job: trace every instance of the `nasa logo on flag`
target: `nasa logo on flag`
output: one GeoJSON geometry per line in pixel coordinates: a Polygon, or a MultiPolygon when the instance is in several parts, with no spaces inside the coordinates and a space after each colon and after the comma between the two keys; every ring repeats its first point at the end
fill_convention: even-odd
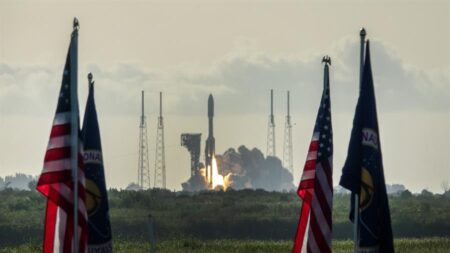
{"type": "Polygon", "coordinates": [[[361,174],[361,183],[360,208],[363,210],[370,206],[371,203],[374,196],[374,186],[372,177],[370,173],[366,168],[362,167],[361,174]]]}
{"type": "Polygon", "coordinates": [[[88,213],[89,216],[91,216],[97,212],[101,206],[102,199],[102,195],[100,190],[96,183],[90,179],[86,179],[86,206],[88,213]]]}
{"type": "Polygon", "coordinates": [[[375,149],[378,149],[378,136],[376,132],[372,129],[367,128],[363,128],[362,131],[362,144],[366,146],[369,146],[375,149]]]}

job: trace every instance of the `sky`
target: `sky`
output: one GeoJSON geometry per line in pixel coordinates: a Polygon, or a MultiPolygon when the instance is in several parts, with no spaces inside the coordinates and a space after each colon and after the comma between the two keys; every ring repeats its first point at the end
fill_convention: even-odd
{"type": "Polygon", "coordinates": [[[202,133],[202,151],[207,135],[207,98],[211,92],[215,99],[215,136],[217,154],[244,145],[266,151],[266,143],[270,88],[274,89],[276,136],[276,153],[281,158],[286,110],[286,91],[290,90],[293,127],[294,171],[294,184],[298,183],[304,164],[322,91],[323,73],[322,56],[331,56],[330,79],[334,141],[334,185],[338,184],[347,149],[358,92],[359,58],[359,29],[364,25],[371,43],[371,54],[386,182],[403,184],[414,192],[426,189],[441,193],[441,183],[450,181],[450,161],[446,158],[450,151],[450,2],[437,0],[386,1],[352,0],[256,1],[220,0],[110,1],[62,1],[0,0],[0,177],[18,172],[36,175],[40,173],[54,114],[74,16],[80,20],[79,43],[79,109],[83,113],[87,95],[87,73],[92,72],[96,81],[96,100],[101,132],[107,183],[108,187],[123,188],[137,179],[140,100],[140,91],[145,90],[151,174],[153,175],[159,91],[163,91],[163,109],[165,129],[167,183],[168,189],[179,190],[190,174],[189,153],[180,144],[180,134],[185,133],[202,133]]]}

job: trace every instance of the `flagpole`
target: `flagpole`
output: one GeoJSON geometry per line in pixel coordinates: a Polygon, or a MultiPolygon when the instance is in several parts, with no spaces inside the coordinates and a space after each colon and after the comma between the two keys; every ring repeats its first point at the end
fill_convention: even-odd
{"type": "MultiPolygon", "coordinates": [[[[355,241],[354,251],[356,252],[358,251],[359,239],[359,194],[354,194],[354,243],[355,241]]],[[[361,28],[360,33],[360,66],[359,85],[359,89],[361,93],[362,79],[363,72],[364,52],[364,47],[366,32],[364,28],[361,28]]]]}
{"type": "Polygon", "coordinates": [[[364,27],[362,27],[360,31],[360,71],[359,80],[360,88],[361,90],[362,82],[363,69],[364,59],[364,52],[365,46],[364,48],[365,42],[366,31],[364,27]]]}
{"type": "Polygon", "coordinates": [[[73,253],[79,253],[79,245],[78,212],[78,197],[79,193],[78,184],[78,162],[79,142],[78,137],[79,127],[78,120],[79,111],[78,113],[77,92],[77,77],[78,51],[77,51],[79,23],[77,18],[74,18],[73,25],[73,33],[72,33],[74,45],[70,47],[70,70],[71,90],[70,94],[71,108],[72,113],[71,114],[71,165],[73,177],[74,193],[73,217],[74,227],[73,253]]]}

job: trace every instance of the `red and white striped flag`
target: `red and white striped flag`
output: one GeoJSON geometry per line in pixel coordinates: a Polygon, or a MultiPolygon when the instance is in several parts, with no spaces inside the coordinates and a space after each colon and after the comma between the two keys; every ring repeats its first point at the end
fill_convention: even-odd
{"type": "Polygon", "coordinates": [[[324,69],[324,89],[313,135],[310,145],[303,173],[297,193],[303,201],[293,249],[293,253],[307,252],[308,253],[327,253],[332,251],[331,247],[332,231],[332,200],[333,196],[332,177],[332,157],[333,153],[332,136],[332,126],[330,105],[329,76],[328,64],[326,63],[324,69]]]}
{"type": "Polygon", "coordinates": [[[77,27],[72,34],[71,40],[65,66],[56,112],[51,130],[50,137],[44,161],[44,166],[37,185],[37,190],[43,194],[47,199],[47,205],[44,232],[43,253],[66,253],[73,252],[73,244],[77,243],[79,252],[87,252],[87,214],[85,204],[85,180],[83,166],[82,147],[78,137],[79,125],[74,132],[72,126],[78,124],[78,101],[76,93],[77,85],[76,79],[77,69],[77,27]],[[74,169],[72,165],[75,160],[71,152],[74,149],[78,150],[78,164],[77,168],[78,174],[78,243],[74,241],[74,181],[73,179],[74,169]],[[73,138],[78,141],[73,142],[73,138]]]}

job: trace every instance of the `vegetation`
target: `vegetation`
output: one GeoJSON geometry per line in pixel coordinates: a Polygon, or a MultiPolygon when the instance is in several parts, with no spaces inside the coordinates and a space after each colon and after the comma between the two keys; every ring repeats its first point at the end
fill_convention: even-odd
{"type": "MultiPolygon", "coordinates": [[[[171,253],[175,252],[182,253],[246,253],[250,252],[254,253],[283,253],[290,252],[292,245],[292,241],[266,241],[244,240],[213,240],[203,241],[196,239],[182,239],[180,240],[170,240],[164,241],[158,244],[157,249],[157,253],[171,253]]],[[[415,239],[411,238],[405,239],[395,239],[395,247],[397,253],[421,253],[425,252],[432,253],[447,253],[450,246],[450,239],[448,238],[433,238],[415,239]]],[[[150,252],[150,245],[144,242],[116,240],[114,243],[114,251],[122,253],[135,253],[150,252]]],[[[15,247],[11,247],[0,249],[0,253],[14,253],[19,252],[36,253],[41,252],[41,245],[28,243],[15,247]]],[[[333,253],[344,253],[353,252],[353,242],[349,240],[335,240],[333,243],[333,253]]]]}
{"type": "MultiPolygon", "coordinates": [[[[295,233],[301,201],[295,193],[285,193],[248,190],[220,192],[202,192],[195,194],[157,190],[139,191],[141,192],[109,190],[110,211],[114,240],[119,243],[114,246],[130,248],[130,252],[136,252],[133,248],[147,247],[145,243],[148,233],[147,219],[150,213],[154,218],[157,240],[162,242],[160,252],[170,252],[171,247],[183,248],[186,252],[221,252],[220,247],[244,247],[231,252],[247,252],[242,250],[251,250],[257,252],[270,252],[259,249],[259,245],[273,249],[271,252],[286,252],[295,233]],[[190,251],[182,245],[192,245],[198,250],[190,251]],[[209,251],[210,247],[218,251],[209,251]]],[[[449,246],[450,228],[450,197],[442,195],[417,195],[403,194],[397,197],[390,196],[391,214],[395,238],[415,238],[444,237],[444,239],[433,239],[417,241],[411,240],[404,241],[405,248],[409,243],[416,246],[438,241],[449,246]]],[[[36,192],[6,189],[0,193],[0,248],[20,246],[32,248],[20,252],[33,252],[33,247],[40,248],[46,199],[36,192]]],[[[336,240],[336,252],[350,242],[344,241],[352,238],[352,225],[348,221],[349,195],[336,194],[334,199],[333,218],[333,235],[336,240]]]]}

